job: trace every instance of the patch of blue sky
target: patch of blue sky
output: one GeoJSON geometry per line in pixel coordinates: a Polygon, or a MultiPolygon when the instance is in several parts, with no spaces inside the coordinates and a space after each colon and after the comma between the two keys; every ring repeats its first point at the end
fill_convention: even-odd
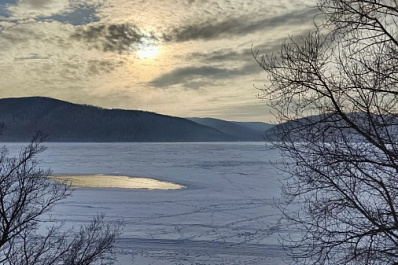
{"type": "Polygon", "coordinates": [[[90,7],[84,6],[86,7],[78,7],[76,8],[71,12],[63,14],[56,14],[51,16],[45,17],[41,17],[37,20],[44,21],[50,21],[54,20],[63,23],[67,24],[71,24],[75,26],[88,24],[92,22],[98,22],[100,19],[96,15],[96,10],[94,7],[90,7]]]}
{"type": "Polygon", "coordinates": [[[18,1],[19,0],[1,0],[0,3],[0,18],[1,16],[5,17],[9,17],[10,15],[8,11],[8,6],[11,5],[16,5],[18,1]]]}

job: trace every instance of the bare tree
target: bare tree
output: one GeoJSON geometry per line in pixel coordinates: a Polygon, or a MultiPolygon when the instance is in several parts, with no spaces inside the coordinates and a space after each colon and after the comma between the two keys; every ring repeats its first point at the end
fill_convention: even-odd
{"type": "Polygon", "coordinates": [[[112,264],[112,249],[120,230],[120,225],[105,223],[102,216],[97,216],[90,224],[81,227],[78,231],[62,229],[62,223],[51,220],[48,214],[54,204],[70,195],[70,186],[58,183],[48,178],[50,173],[39,168],[36,158],[39,153],[46,149],[42,144],[44,137],[38,133],[33,139],[31,143],[22,149],[18,157],[10,157],[6,148],[2,148],[0,154],[0,263],[10,265],[73,265],[112,264]]]}
{"type": "Polygon", "coordinates": [[[319,15],[315,18],[316,30],[301,38],[291,38],[282,45],[280,52],[269,56],[255,57],[270,78],[270,83],[263,87],[264,96],[275,110],[281,123],[275,131],[280,141],[275,143],[285,158],[285,168],[288,176],[283,191],[289,204],[283,208],[286,217],[295,224],[301,233],[290,238],[285,238],[286,248],[296,263],[311,264],[398,264],[398,53],[398,2],[394,0],[318,0],[319,15]]]}

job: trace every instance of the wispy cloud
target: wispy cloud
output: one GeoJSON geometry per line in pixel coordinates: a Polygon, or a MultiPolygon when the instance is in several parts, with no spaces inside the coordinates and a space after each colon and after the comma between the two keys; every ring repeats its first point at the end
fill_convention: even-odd
{"type": "Polygon", "coordinates": [[[209,66],[195,67],[189,67],[179,68],[167,73],[160,76],[151,81],[150,84],[153,86],[163,88],[174,85],[181,84],[186,88],[197,89],[201,87],[198,85],[208,85],[215,82],[217,80],[228,79],[232,79],[240,76],[249,75],[260,71],[260,67],[254,61],[243,66],[238,68],[222,68],[209,66]]]}
{"type": "MultiPolygon", "coordinates": [[[[207,52],[194,52],[184,56],[176,56],[180,59],[191,60],[197,60],[204,63],[217,63],[240,62],[248,62],[253,61],[255,56],[256,56],[257,52],[261,55],[263,55],[280,52],[281,47],[281,43],[290,37],[288,35],[283,37],[279,38],[272,39],[274,40],[269,39],[265,42],[260,44],[253,43],[251,48],[240,49],[234,48],[223,49],[219,49],[207,52]]],[[[309,29],[303,29],[305,30],[297,31],[295,35],[290,36],[292,38],[296,41],[300,41],[300,38],[307,36],[309,33],[309,29]]]]}
{"type": "Polygon", "coordinates": [[[7,10],[11,18],[19,20],[22,19],[33,19],[42,16],[49,16],[66,12],[71,9],[70,0],[20,0],[15,4],[11,4],[7,5],[7,10]]]}
{"type": "Polygon", "coordinates": [[[285,25],[298,25],[312,22],[317,10],[311,9],[305,9],[300,11],[293,11],[286,14],[254,21],[251,17],[227,18],[221,21],[208,21],[197,24],[188,25],[173,29],[169,32],[163,34],[163,40],[171,42],[169,41],[181,42],[195,40],[208,40],[224,38],[232,36],[241,36],[260,31],[264,31],[270,28],[276,28],[285,25]]]}
{"type": "Polygon", "coordinates": [[[95,60],[93,59],[87,61],[87,72],[89,76],[97,75],[102,74],[106,74],[111,72],[115,70],[115,69],[124,65],[124,62],[120,60],[119,61],[115,60],[107,60],[101,59],[103,60],[97,59],[95,60]]]}

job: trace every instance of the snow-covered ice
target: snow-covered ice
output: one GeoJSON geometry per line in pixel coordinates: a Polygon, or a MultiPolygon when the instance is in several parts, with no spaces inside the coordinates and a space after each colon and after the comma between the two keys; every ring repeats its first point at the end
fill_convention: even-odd
{"type": "Polygon", "coordinates": [[[114,188],[137,189],[160,190],[173,190],[185,188],[184,186],[169,182],[156,180],[148,178],[136,177],[120,176],[97,174],[95,175],[56,175],[50,176],[51,179],[60,183],[66,184],[70,185],[75,188],[114,188]]]}
{"type": "MultiPolygon", "coordinates": [[[[48,149],[40,156],[42,168],[51,168],[54,174],[98,174],[124,176],[137,176],[175,183],[187,187],[179,190],[154,190],[103,188],[80,188],[75,190],[72,196],[58,204],[52,213],[54,217],[65,220],[67,225],[77,226],[88,221],[98,213],[105,213],[108,220],[124,220],[123,232],[117,243],[118,265],[137,264],[141,265],[152,264],[281,264],[285,255],[278,241],[278,233],[285,229],[278,210],[274,206],[274,200],[280,198],[280,186],[278,172],[270,162],[277,163],[280,158],[278,151],[269,149],[264,143],[243,143],[46,143],[48,149]]],[[[20,144],[8,142],[7,146],[12,150],[19,150],[20,144]]]]}

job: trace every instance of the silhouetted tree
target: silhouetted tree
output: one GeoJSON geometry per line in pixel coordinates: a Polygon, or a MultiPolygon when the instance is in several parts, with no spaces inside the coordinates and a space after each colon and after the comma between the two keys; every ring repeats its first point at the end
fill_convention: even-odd
{"type": "Polygon", "coordinates": [[[398,264],[398,86],[398,34],[397,30],[398,14],[397,0],[319,0],[317,7],[321,13],[314,19],[317,29],[303,38],[292,38],[283,44],[279,53],[261,57],[255,55],[257,60],[270,78],[270,83],[263,88],[264,96],[275,110],[281,123],[277,128],[280,142],[275,143],[285,157],[285,168],[288,175],[283,191],[289,204],[283,206],[285,216],[299,228],[301,233],[284,239],[289,253],[296,263],[313,264],[398,264]]]}
{"type": "Polygon", "coordinates": [[[10,157],[6,148],[2,148],[0,154],[0,263],[8,265],[73,265],[112,264],[112,249],[120,230],[120,225],[105,223],[102,216],[98,216],[89,224],[77,230],[68,230],[62,229],[62,223],[49,219],[48,213],[56,202],[66,198],[70,193],[70,186],[55,182],[48,178],[51,172],[38,168],[36,156],[46,148],[42,145],[43,135],[37,134],[29,145],[21,149],[18,157],[10,157]]]}

